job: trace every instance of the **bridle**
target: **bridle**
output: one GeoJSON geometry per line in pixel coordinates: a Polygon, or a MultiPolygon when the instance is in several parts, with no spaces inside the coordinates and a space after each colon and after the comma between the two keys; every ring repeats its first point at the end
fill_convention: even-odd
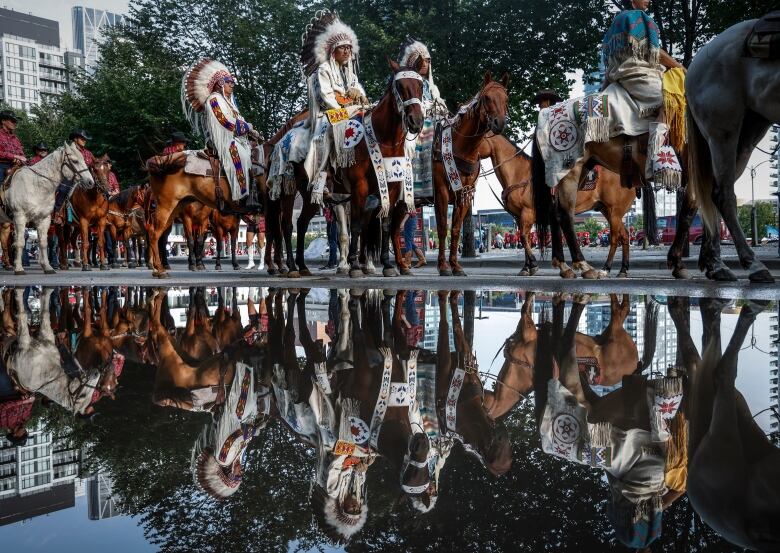
{"type": "Polygon", "coordinates": [[[402,119],[402,123],[405,136],[407,133],[406,120],[404,116],[405,108],[411,105],[420,105],[422,110],[422,100],[418,97],[414,97],[404,100],[401,96],[397,86],[397,81],[404,79],[413,79],[418,81],[422,86],[423,79],[416,71],[408,70],[403,70],[396,73],[393,77],[393,81],[391,85],[397,110],[402,119]]]}
{"type": "Polygon", "coordinates": [[[456,117],[456,121],[452,125],[453,133],[457,134],[463,138],[472,138],[483,137],[490,129],[480,130],[483,126],[488,127],[487,123],[485,119],[488,114],[486,110],[482,110],[484,96],[489,87],[494,84],[501,87],[505,92],[505,88],[499,81],[491,81],[481,89],[479,93],[460,111],[456,117]],[[471,135],[466,135],[458,131],[458,124],[463,120],[460,116],[472,112],[479,112],[479,122],[476,133],[471,135]]]}
{"type": "Polygon", "coordinates": [[[29,169],[36,175],[52,182],[57,185],[63,183],[71,187],[75,184],[82,184],[83,187],[84,180],[81,176],[84,172],[89,173],[90,171],[88,167],[80,170],[76,168],[73,161],[70,157],[67,151],[63,148],[62,153],[62,157],[60,165],[59,174],[63,176],[63,168],[68,167],[74,175],[70,180],[59,180],[43,174],[38,171],[32,166],[26,167],[29,169]]]}

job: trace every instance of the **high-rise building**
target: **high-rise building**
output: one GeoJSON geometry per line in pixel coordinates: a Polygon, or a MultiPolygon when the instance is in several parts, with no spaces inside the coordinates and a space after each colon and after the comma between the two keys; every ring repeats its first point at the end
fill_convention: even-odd
{"type": "Polygon", "coordinates": [[[83,54],[84,58],[86,71],[91,74],[95,69],[99,60],[99,44],[105,30],[110,27],[123,23],[125,16],[103,10],[81,6],[72,7],[73,37],[74,48],[83,54]]]}
{"type": "Polygon", "coordinates": [[[113,481],[110,476],[101,472],[99,472],[86,480],[86,491],[88,506],[88,518],[91,520],[100,520],[113,517],[119,514],[119,510],[113,492],[113,481]]]}
{"type": "Polygon", "coordinates": [[[769,383],[770,407],[772,410],[770,416],[770,434],[776,445],[780,446],[780,403],[778,391],[778,374],[780,362],[780,304],[778,304],[778,309],[777,313],[770,316],[770,370],[769,383]]]}

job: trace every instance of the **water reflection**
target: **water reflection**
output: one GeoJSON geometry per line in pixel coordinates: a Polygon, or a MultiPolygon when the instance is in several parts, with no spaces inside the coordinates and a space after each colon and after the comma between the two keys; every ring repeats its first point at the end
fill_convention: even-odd
{"type": "MultiPolygon", "coordinates": [[[[102,498],[132,516],[127,527],[141,526],[150,546],[179,549],[299,549],[349,543],[365,549],[493,546],[497,549],[643,549],[654,543],[677,550],[732,549],[726,542],[761,550],[779,549],[780,487],[778,452],[766,433],[777,421],[761,426],[752,418],[771,398],[742,397],[736,385],[739,352],[749,331],[776,341],[777,319],[761,313],[768,306],[753,302],[617,296],[604,297],[435,291],[297,290],[230,288],[150,289],[6,289],[2,291],[3,363],[0,373],[0,484],[0,525],[36,516],[23,500],[63,483],[103,474],[102,498]],[[697,307],[701,314],[701,346],[691,318],[697,307]],[[68,443],[42,451],[40,443],[68,443]]],[[[22,526],[0,528],[0,542],[12,545],[24,535],[22,526]]],[[[777,373],[765,355],[762,377],[777,387],[777,373]]]]}

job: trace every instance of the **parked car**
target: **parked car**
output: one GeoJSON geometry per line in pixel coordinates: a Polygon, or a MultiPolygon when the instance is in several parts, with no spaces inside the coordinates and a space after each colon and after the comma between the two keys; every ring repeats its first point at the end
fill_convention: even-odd
{"type": "MultiPolygon", "coordinates": [[[[663,216],[657,218],[657,223],[658,239],[660,243],[667,246],[672,244],[676,233],[676,216],[663,216]]],[[[700,215],[696,214],[690,226],[688,239],[690,243],[697,245],[701,245],[704,230],[702,221],[700,215]]],[[[732,238],[724,222],[720,220],[720,238],[721,242],[730,242],[732,238]]],[[[636,237],[635,244],[640,245],[643,243],[645,236],[645,229],[639,229],[636,233],[636,237]]]]}

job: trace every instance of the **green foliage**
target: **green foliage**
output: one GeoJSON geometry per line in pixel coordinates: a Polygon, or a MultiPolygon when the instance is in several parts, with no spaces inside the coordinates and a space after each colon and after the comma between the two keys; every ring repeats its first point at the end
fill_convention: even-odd
{"type": "MultiPolygon", "coordinates": [[[[776,218],[775,203],[770,201],[756,201],[756,213],[758,236],[759,241],[767,235],[767,225],[777,226],[776,218]]],[[[747,237],[752,237],[751,222],[751,206],[746,204],[738,207],[738,217],[740,226],[747,237]]]]}

